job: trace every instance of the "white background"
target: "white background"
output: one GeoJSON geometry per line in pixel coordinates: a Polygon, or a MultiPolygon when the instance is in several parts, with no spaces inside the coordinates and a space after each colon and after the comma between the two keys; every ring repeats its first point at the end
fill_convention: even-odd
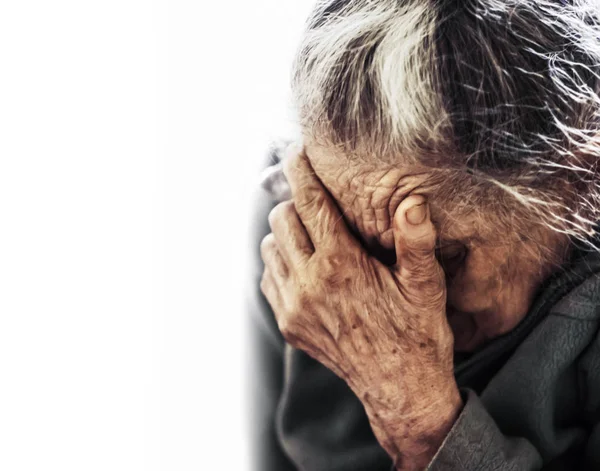
{"type": "Polygon", "coordinates": [[[0,470],[32,470],[248,470],[245,406],[243,290],[247,271],[249,195],[256,184],[261,159],[269,140],[287,132],[289,67],[311,0],[218,1],[146,0],[65,1],[3,1],[0,7],[0,470]]]}

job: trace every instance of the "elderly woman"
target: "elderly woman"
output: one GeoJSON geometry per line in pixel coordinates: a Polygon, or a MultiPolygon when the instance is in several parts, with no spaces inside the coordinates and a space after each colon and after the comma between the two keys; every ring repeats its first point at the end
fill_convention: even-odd
{"type": "MultiPolygon", "coordinates": [[[[310,20],[295,65],[293,88],[304,142],[288,149],[282,165],[292,199],[272,205],[260,250],[263,262],[255,273],[262,292],[255,300],[262,369],[254,386],[260,390],[260,470],[343,471],[412,470],[600,470],[600,256],[595,236],[600,207],[600,3],[595,0],[338,0],[319,2],[310,20]]],[[[266,185],[282,185],[276,170],[271,172],[266,185]]]]}

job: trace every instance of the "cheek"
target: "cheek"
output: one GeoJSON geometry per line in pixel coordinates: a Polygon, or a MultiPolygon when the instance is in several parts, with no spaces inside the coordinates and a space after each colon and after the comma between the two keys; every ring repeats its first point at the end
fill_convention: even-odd
{"type": "Polygon", "coordinates": [[[484,254],[478,251],[471,251],[465,259],[461,267],[448,282],[448,304],[459,311],[470,313],[476,313],[493,310],[497,303],[501,291],[508,286],[508,274],[501,264],[496,263],[484,254]]]}
{"type": "Polygon", "coordinates": [[[519,257],[515,257],[511,251],[505,248],[472,251],[466,259],[462,268],[453,279],[448,281],[448,303],[450,307],[473,316],[479,328],[489,333],[497,335],[512,329],[522,318],[528,312],[536,284],[527,271],[529,263],[519,265],[519,257]]]}

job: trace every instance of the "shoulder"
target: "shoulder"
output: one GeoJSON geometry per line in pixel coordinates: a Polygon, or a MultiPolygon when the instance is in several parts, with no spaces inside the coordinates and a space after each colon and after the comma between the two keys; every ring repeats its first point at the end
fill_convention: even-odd
{"type": "Polygon", "coordinates": [[[563,290],[567,292],[551,308],[550,315],[561,316],[584,321],[596,321],[600,319],[600,253],[590,253],[579,258],[563,271],[550,286],[550,290],[563,290]]]}

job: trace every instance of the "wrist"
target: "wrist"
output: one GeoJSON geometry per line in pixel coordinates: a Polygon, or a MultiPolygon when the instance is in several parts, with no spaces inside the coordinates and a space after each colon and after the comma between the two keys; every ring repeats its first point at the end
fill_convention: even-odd
{"type": "Polygon", "coordinates": [[[397,471],[421,470],[427,467],[441,446],[462,410],[463,402],[455,382],[453,386],[442,394],[433,396],[420,396],[417,403],[410,406],[411,413],[405,414],[399,409],[394,412],[389,410],[367,411],[374,431],[381,444],[395,461],[397,471]]]}

